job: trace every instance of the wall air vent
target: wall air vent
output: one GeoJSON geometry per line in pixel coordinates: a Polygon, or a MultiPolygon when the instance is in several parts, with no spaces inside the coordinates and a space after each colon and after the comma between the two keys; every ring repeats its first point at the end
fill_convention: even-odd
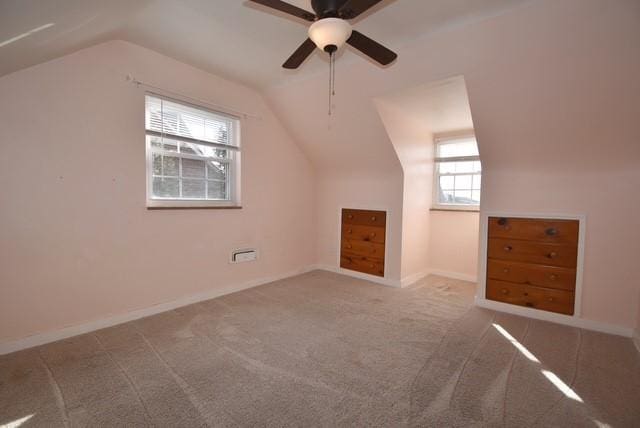
{"type": "Polygon", "coordinates": [[[240,263],[253,261],[257,260],[258,256],[258,251],[255,249],[240,249],[232,251],[230,263],[240,263]]]}

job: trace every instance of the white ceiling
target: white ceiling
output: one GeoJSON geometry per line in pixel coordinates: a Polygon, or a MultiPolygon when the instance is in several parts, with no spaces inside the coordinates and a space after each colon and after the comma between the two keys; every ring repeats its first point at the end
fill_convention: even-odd
{"type": "MultiPolygon", "coordinates": [[[[284,70],[280,66],[306,37],[306,22],[274,12],[244,0],[0,0],[0,76],[111,39],[122,39],[154,50],[213,73],[260,88],[279,84],[291,78],[312,74],[327,65],[319,50],[297,71],[284,70]]],[[[423,34],[466,23],[502,12],[529,0],[385,0],[353,22],[355,28],[393,49],[423,34]]],[[[288,0],[293,4],[311,11],[310,0],[288,0]]],[[[342,53],[343,62],[353,55],[353,50],[342,53]]]]}

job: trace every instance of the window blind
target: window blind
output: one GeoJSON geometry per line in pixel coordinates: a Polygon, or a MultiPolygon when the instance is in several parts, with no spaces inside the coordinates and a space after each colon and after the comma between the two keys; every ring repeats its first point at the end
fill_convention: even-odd
{"type": "Polygon", "coordinates": [[[189,143],[194,143],[234,150],[239,150],[237,142],[237,128],[238,118],[208,111],[160,97],[151,95],[146,95],[146,127],[147,135],[164,137],[189,143]]]}

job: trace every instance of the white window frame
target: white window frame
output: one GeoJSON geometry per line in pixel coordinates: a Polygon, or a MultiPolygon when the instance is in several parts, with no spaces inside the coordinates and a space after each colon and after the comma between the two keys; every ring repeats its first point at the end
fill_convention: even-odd
{"type": "MultiPolygon", "coordinates": [[[[228,145],[150,130],[145,127],[146,169],[146,207],[151,208],[241,208],[240,189],[241,153],[241,118],[227,113],[218,111],[199,105],[147,91],[145,95],[145,117],[146,115],[146,96],[157,98],[232,119],[232,125],[231,135],[233,144],[228,145]],[[186,153],[177,153],[171,152],[172,156],[189,159],[225,161],[229,166],[227,180],[226,179],[228,200],[217,200],[161,198],[153,197],[153,154],[158,151],[151,147],[151,136],[170,139],[181,142],[198,144],[227,150],[230,157],[226,158],[205,157],[186,153]]],[[[179,176],[182,180],[181,166],[179,176]]]]}
{"type": "MultiPolygon", "coordinates": [[[[440,174],[439,169],[439,164],[446,162],[480,161],[480,156],[466,156],[441,158],[437,156],[438,152],[438,146],[470,138],[475,138],[475,134],[465,134],[456,136],[442,137],[438,137],[434,138],[434,179],[432,197],[432,209],[439,210],[462,211],[479,211],[480,204],[444,204],[439,202],[440,176],[471,175],[468,173],[459,173],[440,174]]],[[[482,177],[482,170],[480,174],[482,177]]]]}

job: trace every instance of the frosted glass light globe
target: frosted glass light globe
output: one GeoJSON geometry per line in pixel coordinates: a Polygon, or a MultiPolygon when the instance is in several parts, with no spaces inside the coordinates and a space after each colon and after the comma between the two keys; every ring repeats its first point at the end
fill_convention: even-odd
{"type": "Polygon", "coordinates": [[[324,18],[313,23],[310,27],[308,33],[310,38],[316,45],[320,49],[324,51],[327,46],[333,45],[339,48],[348,40],[352,32],[352,27],[347,21],[337,18],[324,18]]]}

